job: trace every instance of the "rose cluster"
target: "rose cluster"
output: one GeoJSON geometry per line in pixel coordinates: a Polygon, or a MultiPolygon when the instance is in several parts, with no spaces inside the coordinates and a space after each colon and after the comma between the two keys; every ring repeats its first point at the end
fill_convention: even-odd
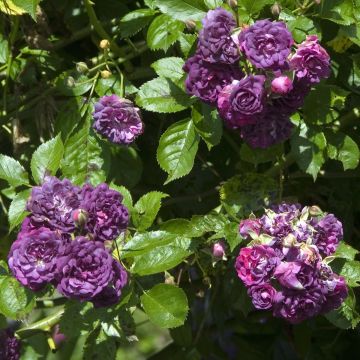
{"type": "Polygon", "coordinates": [[[133,103],[129,100],[120,98],[116,95],[109,96],[104,96],[93,106],[95,107],[93,115],[94,121],[93,126],[94,130],[112,142],[118,144],[128,145],[134,142],[137,137],[143,133],[144,127],[141,117],[139,108],[135,107],[133,103]]]}
{"type": "Polygon", "coordinates": [[[328,312],[339,307],[347,296],[348,292],[346,283],[343,277],[334,273],[329,265],[326,257],[333,254],[343,236],[342,225],[333,214],[324,214],[317,206],[301,208],[297,203],[291,205],[283,203],[265,211],[265,215],[260,218],[252,218],[241,221],[239,228],[240,235],[247,239],[252,239],[248,246],[241,249],[235,265],[239,277],[247,288],[255,308],[272,310],[275,317],[283,318],[291,323],[297,323],[314,316],[328,312]]]}
{"type": "Polygon", "coordinates": [[[33,188],[30,198],[27,203],[27,209],[30,213],[24,220],[16,241],[12,245],[8,259],[9,266],[13,274],[20,283],[34,291],[43,290],[48,283],[54,285],[60,293],[69,298],[93,302],[95,306],[108,306],[117,303],[121,294],[121,289],[127,284],[127,273],[120,263],[112,257],[110,249],[112,241],[128,228],[129,214],[127,209],[122,203],[122,197],[120,193],[111,189],[104,183],[94,187],[88,184],[81,188],[74,185],[67,179],[61,180],[50,176],[45,178],[44,183],[33,188]]]}
{"type": "Polygon", "coordinates": [[[197,49],[194,55],[187,60],[183,69],[188,73],[185,85],[188,93],[217,108],[220,116],[228,127],[239,132],[241,137],[252,147],[266,148],[289,138],[293,127],[290,117],[303,103],[312,86],[330,75],[330,59],[325,49],[321,47],[315,35],[308,36],[303,43],[296,45],[285,23],[280,21],[260,20],[238,31],[234,16],[222,7],[208,12],[202,23],[203,27],[199,34],[197,49]]]}

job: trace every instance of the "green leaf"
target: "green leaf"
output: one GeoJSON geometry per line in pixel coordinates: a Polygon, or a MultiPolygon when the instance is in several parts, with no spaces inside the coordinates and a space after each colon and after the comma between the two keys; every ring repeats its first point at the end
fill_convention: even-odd
{"type": "Polygon", "coordinates": [[[185,24],[176,20],[175,20],[168,16],[163,14],[155,18],[150,25],[147,34],[147,43],[150,49],[155,50],[163,50],[166,52],[172,44],[173,44],[177,41],[185,28],[185,24]]]}
{"type": "Polygon", "coordinates": [[[255,14],[259,12],[267,5],[273,4],[275,2],[272,0],[255,0],[257,1],[251,0],[243,0],[238,4],[241,5],[246,10],[249,15],[255,14]]]}
{"type": "MultiPolygon", "coordinates": [[[[100,96],[109,95],[115,94],[121,97],[123,96],[122,91],[120,78],[118,76],[112,75],[110,77],[103,79],[105,78],[98,79],[95,88],[96,93],[100,96]]],[[[136,93],[138,90],[132,83],[125,79],[124,81],[125,91],[125,96],[130,95],[136,93]]]]}
{"type": "Polygon", "coordinates": [[[257,148],[252,148],[245,143],[243,143],[240,150],[240,158],[244,161],[257,165],[259,164],[277,160],[283,153],[283,144],[278,144],[265,149],[257,148]]]}
{"type": "Polygon", "coordinates": [[[176,57],[166,57],[168,58],[163,58],[158,60],[150,66],[154,69],[158,76],[167,78],[173,80],[177,80],[181,79],[184,75],[185,73],[183,69],[184,64],[184,60],[182,58],[176,57]]]}
{"type": "Polygon", "coordinates": [[[141,86],[136,98],[136,103],[141,107],[149,111],[160,113],[173,113],[181,111],[185,109],[191,105],[192,101],[188,95],[181,88],[171,81],[167,79],[159,77],[145,83],[141,86]]]}
{"type": "Polygon", "coordinates": [[[206,233],[213,232],[218,233],[223,231],[225,226],[229,222],[225,215],[221,214],[208,214],[206,215],[194,215],[191,219],[190,231],[188,236],[198,237],[202,236],[206,233]]]}
{"type": "Polygon", "coordinates": [[[217,110],[213,110],[209,105],[203,103],[194,105],[192,111],[192,118],[196,131],[206,143],[209,150],[220,143],[223,131],[223,123],[220,118],[218,114],[217,110]]]}
{"type": "Polygon", "coordinates": [[[21,224],[24,219],[28,214],[26,210],[26,203],[30,196],[31,192],[30,188],[19,193],[18,193],[12,201],[9,208],[8,215],[9,224],[10,226],[9,231],[11,232],[14,228],[20,224],[21,224]]]}
{"type": "Polygon", "coordinates": [[[357,253],[358,255],[359,251],[356,249],[355,249],[349,245],[344,242],[340,242],[338,248],[337,248],[335,253],[334,256],[350,260],[354,260],[357,253]]]}
{"type": "Polygon", "coordinates": [[[11,0],[15,6],[16,6],[23,9],[28,13],[29,13],[31,17],[35,20],[36,20],[36,9],[41,0],[11,0]]]}
{"type": "MultiPolygon", "coordinates": [[[[312,20],[304,16],[298,16],[293,20],[287,21],[287,24],[288,28],[292,34],[294,39],[297,43],[300,43],[305,40],[306,36],[311,34],[315,34],[318,35],[319,39],[321,39],[321,32],[318,32],[312,20]]],[[[282,11],[280,14],[280,19],[281,17],[282,11]]]]}
{"type": "Polygon", "coordinates": [[[234,222],[228,224],[226,224],[224,230],[224,236],[226,240],[230,247],[230,251],[233,251],[243,240],[239,234],[239,224],[234,222]]]}
{"type": "Polygon", "coordinates": [[[308,128],[304,123],[302,123],[299,130],[296,135],[292,137],[291,142],[291,151],[295,158],[298,165],[299,165],[300,169],[311,175],[315,181],[322,166],[325,162],[326,158],[326,148],[327,144],[325,136],[323,132],[316,130],[312,128],[308,128]]]}
{"type": "Polygon", "coordinates": [[[167,245],[157,247],[149,251],[142,255],[135,257],[133,265],[131,269],[133,273],[136,273],[140,275],[149,275],[154,274],[168,270],[178,265],[190,255],[191,255],[193,251],[191,248],[191,239],[187,238],[179,238],[167,245]]]}
{"type": "Polygon", "coordinates": [[[347,329],[352,328],[354,329],[360,321],[360,316],[356,309],[356,299],[353,291],[350,287],[348,296],[338,309],[331,311],[324,316],[334,325],[342,329],[347,329]]]}
{"type": "Polygon", "coordinates": [[[118,186],[113,183],[111,183],[109,187],[119,192],[123,197],[122,203],[126,206],[129,211],[131,212],[133,207],[133,202],[132,197],[130,192],[126,187],[122,186],[118,186]]]}
{"type": "Polygon", "coordinates": [[[188,174],[191,170],[193,166],[196,153],[198,149],[199,137],[195,131],[194,123],[189,119],[185,119],[172,125],[162,134],[157,151],[157,159],[161,168],[168,173],[168,177],[165,183],[166,184],[174,180],[182,177],[188,174]]]}
{"type": "Polygon", "coordinates": [[[158,284],[151,289],[151,290],[144,292],[140,299],[145,312],[153,323],[162,328],[174,328],[183,325],[186,319],[189,308],[186,295],[182,289],[173,285],[165,284],[158,284]]]}
{"type": "Polygon", "coordinates": [[[160,229],[173,234],[182,235],[191,237],[193,236],[189,235],[191,231],[191,223],[189,220],[178,218],[180,219],[171,219],[161,224],[160,225],[160,229]]]}
{"type": "Polygon", "coordinates": [[[153,17],[156,13],[156,11],[149,9],[139,9],[134,11],[130,12],[121,18],[119,27],[121,36],[123,38],[131,37],[140,31],[149,24],[153,17]]]}
{"type": "Polygon", "coordinates": [[[64,334],[68,339],[80,337],[79,336],[92,328],[92,323],[90,326],[87,320],[86,313],[92,305],[90,303],[86,303],[74,302],[70,301],[65,304],[64,312],[59,322],[60,332],[64,334]]]}
{"type": "Polygon", "coordinates": [[[256,174],[248,173],[246,174],[233,177],[224,183],[220,190],[220,199],[227,212],[234,218],[239,219],[247,216],[252,212],[254,212],[269,206],[269,204],[276,198],[278,185],[275,181],[271,178],[261,174],[256,174]]]}
{"type": "Polygon", "coordinates": [[[176,234],[167,231],[158,230],[142,233],[137,233],[123,246],[122,251],[121,258],[126,258],[140,255],[158,247],[171,243],[177,239],[181,239],[181,237],[176,234]]]}
{"type": "Polygon", "coordinates": [[[104,359],[109,360],[115,360],[116,354],[116,343],[114,337],[108,337],[102,328],[98,327],[89,333],[86,339],[84,347],[84,354],[83,358],[91,360],[100,360],[104,359]]]}
{"type": "Polygon", "coordinates": [[[343,265],[339,274],[343,276],[345,278],[347,285],[351,287],[355,287],[360,286],[360,262],[358,261],[353,260],[351,261],[346,261],[343,265]]]}
{"type": "Polygon", "coordinates": [[[201,20],[206,14],[207,9],[204,5],[202,0],[156,0],[155,2],[157,6],[162,12],[171,16],[172,18],[183,21],[192,20],[196,21],[197,20],[201,20]]]}
{"type": "Polygon", "coordinates": [[[325,133],[327,141],[327,151],[329,158],[340,161],[343,163],[344,170],[353,169],[357,168],[359,163],[360,153],[357,143],[347,135],[340,133],[333,133],[329,131],[325,133]]]}
{"type": "Polygon", "coordinates": [[[325,19],[327,19],[341,25],[349,25],[355,23],[359,20],[360,13],[359,6],[356,7],[353,0],[327,0],[322,2],[319,11],[319,16],[325,19]]]}
{"type": "Polygon", "coordinates": [[[88,77],[79,73],[74,71],[67,71],[58,76],[55,82],[56,87],[59,92],[66,96],[79,96],[84,94],[90,90],[94,80],[86,78],[88,77]]]}
{"type": "Polygon", "coordinates": [[[205,5],[210,9],[214,9],[222,6],[223,2],[223,0],[204,0],[205,5]]]}
{"type": "Polygon", "coordinates": [[[6,39],[5,40],[1,34],[0,35],[0,64],[5,64],[7,61],[9,50],[8,46],[8,42],[6,39]]]}
{"type": "Polygon", "coordinates": [[[4,314],[7,317],[18,320],[22,318],[32,310],[35,305],[35,298],[32,292],[27,289],[20,284],[15,278],[11,277],[7,277],[1,282],[0,289],[0,313],[4,314]]]}
{"type": "Polygon", "coordinates": [[[161,192],[154,191],[146,194],[141,197],[137,202],[134,207],[134,212],[132,218],[133,222],[138,231],[143,231],[150,227],[155,219],[161,206],[161,200],[169,195],[161,192]]]}
{"type": "Polygon", "coordinates": [[[106,177],[102,168],[104,161],[101,156],[101,148],[94,136],[90,135],[90,124],[88,120],[84,127],[66,141],[65,146],[64,157],[61,163],[61,167],[63,175],[77,185],[82,185],[89,180],[94,186],[104,181],[106,177]]]}
{"type": "Polygon", "coordinates": [[[48,141],[39,146],[33,154],[31,161],[31,168],[33,177],[36,183],[41,184],[46,176],[49,175],[55,175],[60,165],[63,156],[64,150],[64,146],[61,139],[61,135],[59,133],[55,138],[48,141]]]}
{"type": "Polygon", "coordinates": [[[8,182],[11,186],[15,187],[30,183],[29,182],[27,172],[19,162],[12,158],[8,156],[0,154],[0,178],[8,182]]]}
{"type": "Polygon", "coordinates": [[[189,54],[197,39],[197,36],[194,34],[184,34],[182,33],[179,39],[179,42],[181,50],[185,57],[187,57],[189,54]]]}

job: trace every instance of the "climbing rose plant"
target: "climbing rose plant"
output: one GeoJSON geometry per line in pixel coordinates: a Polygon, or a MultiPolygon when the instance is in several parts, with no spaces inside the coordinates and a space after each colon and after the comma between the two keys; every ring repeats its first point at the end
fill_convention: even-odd
{"type": "Polygon", "coordinates": [[[357,301],[360,275],[359,242],[360,197],[359,138],[360,69],[359,34],[360,5],[357,1],[187,0],[96,1],[14,0],[1,2],[0,71],[2,95],[0,169],[0,228],[2,239],[0,250],[0,359],[11,360],[40,358],[75,359],[183,359],[354,358],[357,354],[360,317],[357,301]]]}

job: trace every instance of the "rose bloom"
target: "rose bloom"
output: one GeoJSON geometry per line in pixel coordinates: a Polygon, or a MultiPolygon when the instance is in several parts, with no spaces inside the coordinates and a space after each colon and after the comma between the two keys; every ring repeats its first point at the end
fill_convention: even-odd
{"type": "Polygon", "coordinates": [[[276,292],[275,288],[268,284],[265,284],[261,285],[256,285],[249,288],[248,293],[252,300],[252,302],[255,308],[260,310],[271,309],[273,304],[276,293],[276,292]]]}

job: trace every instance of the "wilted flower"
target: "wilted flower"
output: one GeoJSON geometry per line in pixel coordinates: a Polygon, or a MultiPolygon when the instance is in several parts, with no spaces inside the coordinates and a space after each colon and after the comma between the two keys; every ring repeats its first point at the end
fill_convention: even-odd
{"type": "Polygon", "coordinates": [[[240,48],[250,62],[256,67],[260,69],[273,70],[278,70],[285,69],[289,66],[287,61],[291,51],[291,47],[293,43],[293,39],[291,34],[287,28],[285,22],[272,22],[267,19],[257,21],[251,26],[241,31],[238,39],[240,48]]]}
{"type": "Polygon", "coordinates": [[[31,212],[31,215],[28,221],[30,221],[32,226],[37,227],[44,226],[53,229],[58,229],[64,232],[70,232],[75,229],[75,225],[72,216],[73,211],[79,207],[80,199],[80,189],[72,184],[68,179],[60,180],[55,177],[48,176],[45,179],[42,185],[33,187],[31,196],[27,204],[27,210],[31,212]]]}
{"type": "Polygon", "coordinates": [[[303,79],[311,83],[318,83],[321,79],[329,77],[331,72],[330,65],[330,58],[328,54],[324,48],[320,45],[318,39],[316,35],[309,35],[304,42],[299,45],[297,51],[292,57],[290,62],[291,68],[295,70],[297,78],[303,79]]]}
{"type": "Polygon", "coordinates": [[[86,230],[97,240],[105,241],[109,240],[113,240],[117,238],[121,232],[125,231],[127,227],[129,219],[129,214],[127,208],[122,203],[122,195],[118,192],[109,188],[107,184],[103,183],[93,188],[91,185],[87,184],[83,187],[81,194],[82,199],[80,207],[81,209],[85,210],[88,215],[88,219],[85,226],[86,230]]]}
{"type": "Polygon", "coordinates": [[[57,272],[57,263],[58,257],[64,253],[66,246],[66,241],[62,237],[58,231],[52,231],[46,228],[39,228],[26,232],[20,232],[17,239],[12,245],[8,259],[9,266],[14,276],[20,283],[34,291],[42,290],[46,285],[54,280],[57,272]]]}
{"type": "Polygon", "coordinates": [[[139,135],[143,133],[144,127],[140,114],[140,110],[129,100],[120,98],[116,95],[109,96],[103,96],[95,105],[95,110],[93,114],[94,119],[93,128],[100,134],[104,136],[113,143],[127,145],[132,143],[139,135]]]}
{"type": "Polygon", "coordinates": [[[57,268],[58,272],[57,276],[58,280],[57,290],[66,297],[80,300],[81,301],[91,300],[105,289],[114,279],[113,260],[109,252],[105,248],[102,242],[98,241],[91,241],[84,237],[78,237],[71,242],[67,249],[66,254],[58,259],[57,264],[57,268]]]}
{"type": "Polygon", "coordinates": [[[251,232],[257,235],[259,235],[261,228],[261,224],[259,220],[260,219],[244,219],[246,220],[241,220],[239,226],[239,232],[240,236],[246,239],[247,238],[248,238],[251,232]]]}
{"type": "Polygon", "coordinates": [[[199,36],[198,50],[204,60],[210,63],[216,63],[235,64],[239,59],[240,54],[237,47],[231,36],[231,31],[236,27],[236,21],[232,14],[222,8],[217,8],[217,9],[209,11],[203,21],[203,29],[200,31],[199,36]]]}

